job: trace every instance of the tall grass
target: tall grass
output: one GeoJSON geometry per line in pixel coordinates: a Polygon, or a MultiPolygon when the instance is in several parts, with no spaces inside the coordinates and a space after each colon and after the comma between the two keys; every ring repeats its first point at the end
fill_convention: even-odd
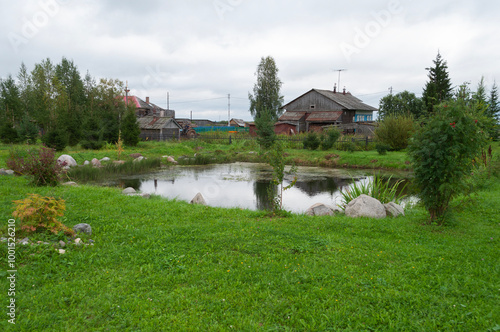
{"type": "Polygon", "coordinates": [[[68,178],[73,181],[88,182],[94,182],[104,180],[119,175],[130,175],[147,172],[153,169],[159,168],[161,165],[161,160],[158,158],[153,158],[149,159],[144,159],[140,162],[128,161],[122,164],[106,164],[101,167],[93,167],[90,165],[71,168],[67,174],[68,178]]]}
{"type": "Polygon", "coordinates": [[[391,185],[392,176],[385,180],[380,174],[376,174],[371,180],[364,182],[358,181],[357,183],[353,178],[353,183],[346,189],[340,191],[341,195],[341,207],[343,208],[353,200],[363,194],[370,196],[378,200],[383,204],[391,202],[400,203],[407,195],[403,193],[408,183],[403,184],[404,180],[402,179],[398,180],[393,184],[391,185]]]}

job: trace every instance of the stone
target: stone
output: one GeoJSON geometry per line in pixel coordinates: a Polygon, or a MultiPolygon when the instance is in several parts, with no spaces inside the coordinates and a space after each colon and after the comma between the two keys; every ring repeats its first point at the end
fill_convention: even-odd
{"type": "Polygon", "coordinates": [[[80,238],[76,238],[74,242],[76,246],[77,245],[81,245],[82,244],[82,240],[80,238]]]}
{"type": "Polygon", "coordinates": [[[65,242],[61,240],[60,242],[59,240],[59,244],[63,249],[66,245],[66,243],[65,242]]]}
{"type": "Polygon", "coordinates": [[[64,166],[73,167],[77,166],[77,164],[74,158],[69,155],[61,155],[57,160],[58,163],[64,166]]]}
{"type": "Polygon", "coordinates": [[[6,175],[13,175],[16,173],[12,170],[7,170],[5,171],[6,175]]]}
{"type": "Polygon", "coordinates": [[[131,194],[135,194],[136,192],[136,190],[134,188],[130,187],[127,188],[122,191],[122,194],[127,195],[131,194]]]}
{"type": "Polygon", "coordinates": [[[112,160],[108,157],[105,157],[99,160],[102,162],[106,162],[112,160]]]}
{"type": "Polygon", "coordinates": [[[131,158],[135,159],[140,157],[143,155],[140,153],[133,153],[129,155],[131,158]]]}
{"type": "Polygon", "coordinates": [[[206,202],[201,193],[197,193],[196,196],[189,202],[192,204],[207,205],[206,202]]]}
{"type": "Polygon", "coordinates": [[[335,212],[335,210],[331,207],[322,203],[318,203],[313,205],[308,209],[306,210],[305,214],[311,216],[324,216],[328,215],[329,216],[333,216],[335,212]]]}
{"type": "Polygon", "coordinates": [[[142,193],[140,196],[144,198],[149,199],[151,196],[151,194],[147,193],[142,193]]]}
{"type": "Polygon", "coordinates": [[[92,234],[92,230],[90,225],[85,223],[81,223],[74,226],[73,227],[73,231],[74,229],[75,233],[79,233],[80,232],[90,235],[92,234]]]}
{"type": "Polygon", "coordinates": [[[19,244],[24,245],[30,244],[29,243],[29,237],[28,239],[27,237],[19,241],[19,244]]]}
{"type": "Polygon", "coordinates": [[[125,161],[121,160],[116,160],[118,161],[113,161],[113,164],[117,165],[121,165],[125,163],[125,161]]]}
{"type": "Polygon", "coordinates": [[[60,254],[65,254],[66,252],[66,250],[62,249],[56,249],[59,253],[60,254]]]}
{"type": "Polygon", "coordinates": [[[133,160],[133,162],[139,162],[145,159],[143,156],[141,156],[133,160]]]}
{"type": "Polygon", "coordinates": [[[397,217],[401,215],[404,216],[405,216],[404,209],[399,205],[393,202],[390,202],[383,205],[386,211],[387,216],[397,217]]]}
{"type": "Polygon", "coordinates": [[[173,163],[177,163],[177,162],[173,157],[169,156],[167,157],[167,161],[173,163]]]}
{"type": "Polygon", "coordinates": [[[91,162],[92,166],[95,167],[101,167],[101,163],[97,158],[93,158],[91,162]]]}
{"type": "Polygon", "coordinates": [[[346,216],[353,217],[361,217],[380,218],[384,218],[387,216],[385,208],[378,200],[372,197],[362,194],[355,199],[350,202],[345,208],[345,212],[346,216]]]}
{"type": "Polygon", "coordinates": [[[86,160],[85,161],[83,165],[86,166],[90,164],[90,161],[86,160]]]}
{"type": "Polygon", "coordinates": [[[61,185],[66,186],[73,186],[75,187],[79,185],[77,183],[72,181],[69,181],[64,183],[61,185]]]}

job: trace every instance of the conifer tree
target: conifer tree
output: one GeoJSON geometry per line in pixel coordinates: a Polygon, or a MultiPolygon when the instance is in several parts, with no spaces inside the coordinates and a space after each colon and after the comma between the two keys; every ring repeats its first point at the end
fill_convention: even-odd
{"type": "Polygon", "coordinates": [[[427,68],[429,81],[426,84],[423,93],[422,98],[427,112],[432,113],[435,105],[437,105],[448,99],[452,98],[452,87],[448,72],[447,62],[442,57],[439,51],[436,58],[437,59],[433,60],[434,66],[427,68]]]}

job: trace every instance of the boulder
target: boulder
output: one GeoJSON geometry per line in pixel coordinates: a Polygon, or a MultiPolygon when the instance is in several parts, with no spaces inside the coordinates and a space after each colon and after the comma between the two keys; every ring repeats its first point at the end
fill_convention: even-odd
{"type": "Polygon", "coordinates": [[[167,162],[173,163],[177,164],[177,162],[172,156],[168,156],[167,158],[167,162]]]}
{"type": "Polygon", "coordinates": [[[75,187],[79,185],[77,183],[72,181],[69,181],[64,183],[61,185],[66,186],[75,186],[75,187]]]}
{"type": "Polygon", "coordinates": [[[131,158],[135,159],[140,157],[143,155],[140,153],[133,153],[129,155],[131,158]]]}
{"type": "Polygon", "coordinates": [[[92,234],[92,230],[90,225],[85,223],[81,223],[74,226],[73,227],[73,231],[74,229],[75,233],[79,233],[80,232],[90,235],[92,234]]]}
{"type": "Polygon", "coordinates": [[[145,159],[143,156],[141,156],[133,160],[133,162],[139,162],[145,159]]]}
{"type": "Polygon", "coordinates": [[[116,165],[121,165],[125,163],[125,161],[121,160],[116,160],[118,161],[113,161],[113,164],[116,165]]]}
{"type": "Polygon", "coordinates": [[[324,216],[328,215],[329,216],[333,216],[335,212],[334,208],[331,207],[322,203],[318,203],[313,205],[307,210],[306,210],[305,214],[311,216],[324,216]]]}
{"type": "Polygon", "coordinates": [[[105,157],[99,160],[102,162],[106,162],[112,160],[108,157],[105,157]]]}
{"type": "Polygon", "coordinates": [[[0,175],[7,175],[6,170],[3,168],[1,168],[0,171],[0,175]]]}
{"type": "Polygon", "coordinates": [[[122,191],[122,194],[127,195],[131,194],[135,194],[136,192],[136,190],[134,188],[130,187],[127,188],[122,191]]]}
{"type": "Polygon", "coordinates": [[[13,175],[16,173],[12,170],[5,170],[6,175],[13,175]]]}
{"type": "Polygon", "coordinates": [[[196,196],[189,202],[192,204],[207,205],[205,200],[201,193],[197,193],[196,196]]]}
{"type": "Polygon", "coordinates": [[[86,166],[90,164],[91,163],[87,160],[86,159],[83,165],[86,166]]]}
{"type": "Polygon", "coordinates": [[[388,202],[390,203],[384,204],[384,207],[386,211],[387,216],[397,217],[401,215],[405,216],[404,209],[399,205],[393,202],[388,202]]]}
{"type": "Polygon", "coordinates": [[[345,211],[346,216],[353,217],[360,217],[381,218],[385,218],[387,214],[385,209],[381,202],[376,199],[372,197],[363,194],[353,200],[346,206],[345,211]]]}
{"type": "Polygon", "coordinates": [[[77,166],[77,164],[74,158],[69,155],[61,155],[57,160],[58,163],[64,166],[73,167],[77,166]]]}
{"type": "Polygon", "coordinates": [[[92,166],[95,167],[101,167],[101,163],[97,158],[93,158],[91,162],[92,166]]]}

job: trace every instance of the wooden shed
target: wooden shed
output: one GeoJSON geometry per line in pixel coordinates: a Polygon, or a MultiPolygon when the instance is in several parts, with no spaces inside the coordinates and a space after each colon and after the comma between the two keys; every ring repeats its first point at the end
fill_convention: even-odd
{"type": "Polygon", "coordinates": [[[169,117],[145,116],[137,119],[139,126],[141,130],[140,138],[144,140],[153,140],[160,141],[172,139],[179,139],[181,127],[177,121],[173,118],[169,117]]]}

